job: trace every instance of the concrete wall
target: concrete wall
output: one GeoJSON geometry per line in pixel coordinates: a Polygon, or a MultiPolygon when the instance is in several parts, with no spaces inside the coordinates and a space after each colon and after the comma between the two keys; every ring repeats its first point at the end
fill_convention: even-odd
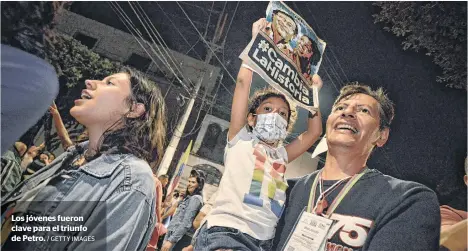
{"type": "MultiPolygon", "coordinates": [[[[158,72],[158,66],[169,76],[173,75],[169,69],[165,67],[156,54],[168,56],[162,52],[163,48],[151,43],[154,51],[150,49],[150,46],[145,45],[146,41],[139,39],[151,56],[151,58],[148,54],[131,34],[122,31],[72,12],[64,10],[57,18],[57,23],[56,27],[59,32],[72,36],[78,32],[97,39],[97,42],[92,49],[97,53],[113,60],[124,62],[134,53],[147,58],[156,60],[151,63],[147,73],[158,72]]],[[[204,62],[200,61],[178,52],[167,49],[168,53],[175,59],[174,61],[179,67],[181,72],[174,70],[180,78],[185,77],[194,84],[203,76],[202,86],[211,92],[220,73],[220,68],[210,65],[204,67],[204,62]],[[203,74],[206,69],[206,74],[203,74]]]]}
{"type": "Polygon", "coordinates": [[[311,153],[307,152],[300,156],[295,160],[287,165],[287,169],[285,175],[286,179],[294,178],[303,176],[311,173],[317,170],[318,159],[316,158],[312,159],[311,157],[311,153]]]}

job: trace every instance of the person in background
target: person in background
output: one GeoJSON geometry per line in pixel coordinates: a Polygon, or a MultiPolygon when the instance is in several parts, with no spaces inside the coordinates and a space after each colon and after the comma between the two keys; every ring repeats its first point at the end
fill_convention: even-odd
{"type": "Polygon", "coordinates": [[[164,175],[160,175],[158,178],[162,186],[162,201],[165,202],[167,194],[167,188],[169,181],[169,176],[166,174],[162,174],[164,175]]]}
{"type": "Polygon", "coordinates": [[[212,194],[210,198],[203,206],[193,222],[193,225],[194,229],[199,229],[202,224],[203,224],[206,217],[210,212],[218,195],[218,191],[220,190],[217,190],[216,192],[212,194]]]}
{"type": "Polygon", "coordinates": [[[162,217],[163,223],[166,227],[167,228],[168,227],[171,216],[172,216],[176,209],[178,204],[182,198],[179,194],[179,192],[177,191],[172,192],[174,193],[170,193],[166,199],[166,202],[164,202],[163,207],[163,212],[162,217]]]}
{"type": "Polygon", "coordinates": [[[56,157],[54,153],[49,152],[49,162],[53,162],[54,161],[56,157]]]}
{"type": "Polygon", "coordinates": [[[21,182],[23,170],[21,166],[21,162],[22,158],[26,153],[27,147],[24,143],[20,142],[16,142],[12,149],[5,152],[1,158],[1,190],[2,194],[8,193],[10,191],[19,183],[21,182]]]}
{"type": "MultiPolygon", "coordinates": [[[[214,203],[218,194],[218,189],[216,192],[212,194],[210,198],[203,206],[193,222],[193,228],[198,230],[205,220],[207,215],[208,215],[211,210],[214,203]]],[[[192,242],[189,246],[185,247],[182,251],[193,251],[194,245],[195,240],[197,235],[197,231],[194,235],[194,238],[192,238],[192,242]]]]}
{"type": "Polygon", "coordinates": [[[33,145],[28,150],[24,155],[21,162],[21,166],[23,170],[24,171],[34,160],[45,147],[45,142],[42,143],[42,144],[37,147],[33,145]]]}
{"type": "Polygon", "coordinates": [[[162,217],[162,221],[164,228],[166,231],[160,235],[157,247],[161,247],[163,244],[164,239],[167,232],[167,229],[170,223],[171,219],[175,212],[179,203],[182,199],[182,196],[179,195],[179,190],[178,192],[177,190],[167,195],[166,202],[163,203],[162,213],[163,211],[162,217]]]}
{"type": "Polygon", "coordinates": [[[74,145],[73,141],[70,138],[67,130],[62,120],[61,116],[55,103],[54,101],[50,107],[49,106],[49,111],[52,116],[57,133],[58,136],[60,140],[62,147],[65,151],[70,147],[74,145]]]}
{"type": "Polygon", "coordinates": [[[34,159],[34,161],[29,164],[23,174],[23,180],[25,180],[29,178],[32,175],[44,167],[50,164],[50,159],[51,155],[49,152],[45,151],[44,151],[40,153],[38,157],[34,159]]]}
{"type": "Polygon", "coordinates": [[[157,249],[157,244],[160,236],[165,233],[165,228],[163,224],[162,223],[162,214],[161,216],[162,210],[162,196],[163,198],[162,185],[160,179],[154,174],[153,174],[156,190],[156,215],[157,221],[150,240],[147,246],[146,251],[153,251],[157,249]]]}
{"type": "MultiPolygon", "coordinates": [[[[468,211],[458,210],[453,208],[447,205],[443,205],[440,207],[441,221],[441,235],[440,240],[441,250],[447,249],[451,251],[464,251],[468,249],[468,239],[467,241],[468,232],[467,228],[468,228],[468,211]]],[[[464,178],[465,185],[468,185],[468,159],[466,157],[465,159],[464,169],[465,173],[464,178]]]]}
{"type": "Polygon", "coordinates": [[[185,197],[179,204],[175,214],[169,226],[161,249],[162,251],[177,250],[181,250],[190,244],[194,230],[192,226],[193,221],[198,213],[203,204],[203,200],[202,193],[205,181],[204,173],[196,170],[192,170],[189,177],[185,197]]]}

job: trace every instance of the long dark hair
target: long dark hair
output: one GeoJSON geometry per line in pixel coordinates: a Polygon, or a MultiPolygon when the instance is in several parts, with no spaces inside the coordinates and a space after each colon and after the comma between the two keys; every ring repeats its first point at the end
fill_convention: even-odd
{"type": "MultiPolygon", "coordinates": [[[[258,90],[250,97],[249,101],[248,112],[247,116],[250,114],[255,114],[258,107],[266,100],[272,97],[279,98],[283,100],[287,105],[289,109],[288,119],[287,120],[288,124],[287,129],[288,131],[292,130],[293,127],[297,118],[297,115],[295,107],[292,107],[285,95],[274,89],[270,87],[266,87],[266,88],[258,90]]],[[[254,129],[249,126],[250,130],[254,129]]]]}
{"type": "Polygon", "coordinates": [[[189,179],[195,177],[198,184],[198,186],[191,195],[190,193],[189,195],[188,188],[186,190],[186,198],[188,198],[190,196],[197,195],[201,195],[202,197],[202,192],[204,187],[205,181],[205,176],[203,172],[199,170],[195,170],[195,169],[191,171],[189,179]]]}
{"type": "Polygon", "coordinates": [[[115,126],[112,126],[105,131],[100,140],[101,143],[98,148],[98,154],[93,157],[99,156],[102,153],[129,153],[145,160],[149,163],[154,162],[158,164],[161,161],[166,138],[166,111],[165,102],[161,92],[157,85],[144,77],[138,72],[126,67],[119,71],[125,73],[129,76],[131,87],[131,93],[125,101],[129,107],[136,103],[144,104],[145,108],[145,112],[140,116],[136,118],[129,118],[124,116],[117,122],[122,122],[122,126],[118,129],[113,130],[115,126]]]}

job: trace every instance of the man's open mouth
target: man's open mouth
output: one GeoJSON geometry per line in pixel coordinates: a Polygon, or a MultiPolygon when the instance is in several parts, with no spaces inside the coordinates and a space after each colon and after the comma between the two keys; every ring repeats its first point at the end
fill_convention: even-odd
{"type": "Polygon", "coordinates": [[[336,129],[341,130],[348,130],[355,134],[358,133],[358,130],[354,127],[348,124],[338,124],[336,127],[336,129]]]}

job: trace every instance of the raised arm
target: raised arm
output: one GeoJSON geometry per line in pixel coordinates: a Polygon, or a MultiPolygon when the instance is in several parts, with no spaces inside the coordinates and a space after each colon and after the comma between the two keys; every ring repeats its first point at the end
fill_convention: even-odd
{"type": "Polygon", "coordinates": [[[38,153],[44,149],[46,145],[45,146],[45,142],[43,142],[34,150],[38,152],[36,153],[38,153]]]}
{"type": "MultiPolygon", "coordinates": [[[[228,134],[228,140],[231,141],[240,130],[245,126],[246,122],[248,106],[248,102],[253,74],[252,70],[245,67],[241,66],[238,74],[232,104],[231,117],[229,129],[228,134]]],[[[267,24],[266,18],[262,18],[254,23],[252,26],[252,36],[254,37],[260,30],[265,28],[267,24]]]]}
{"type": "Polygon", "coordinates": [[[173,203],[175,204],[171,205],[171,207],[163,214],[162,219],[163,220],[174,214],[175,210],[177,209],[178,203],[173,203]]]}
{"type": "Polygon", "coordinates": [[[162,223],[162,200],[163,192],[161,183],[157,177],[155,175],[154,177],[155,181],[157,198],[156,205],[156,213],[157,221],[158,223],[162,223]]]}
{"type": "Polygon", "coordinates": [[[63,149],[65,150],[69,147],[73,145],[73,143],[70,138],[68,133],[64,125],[59,112],[55,103],[54,101],[53,104],[49,107],[49,111],[51,114],[53,118],[57,134],[61,142],[63,149]]]}
{"type": "MultiPolygon", "coordinates": [[[[297,158],[305,152],[315,143],[322,133],[323,129],[322,128],[322,120],[320,110],[318,110],[313,116],[309,111],[308,122],[308,127],[306,131],[300,135],[298,137],[285,147],[288,155],[288,161],[290,162],[297,158]]],[[[322,85],[322,80],[318,75],[314,75],[312,79],[314,86],[321,87],[322,85]]]]}

